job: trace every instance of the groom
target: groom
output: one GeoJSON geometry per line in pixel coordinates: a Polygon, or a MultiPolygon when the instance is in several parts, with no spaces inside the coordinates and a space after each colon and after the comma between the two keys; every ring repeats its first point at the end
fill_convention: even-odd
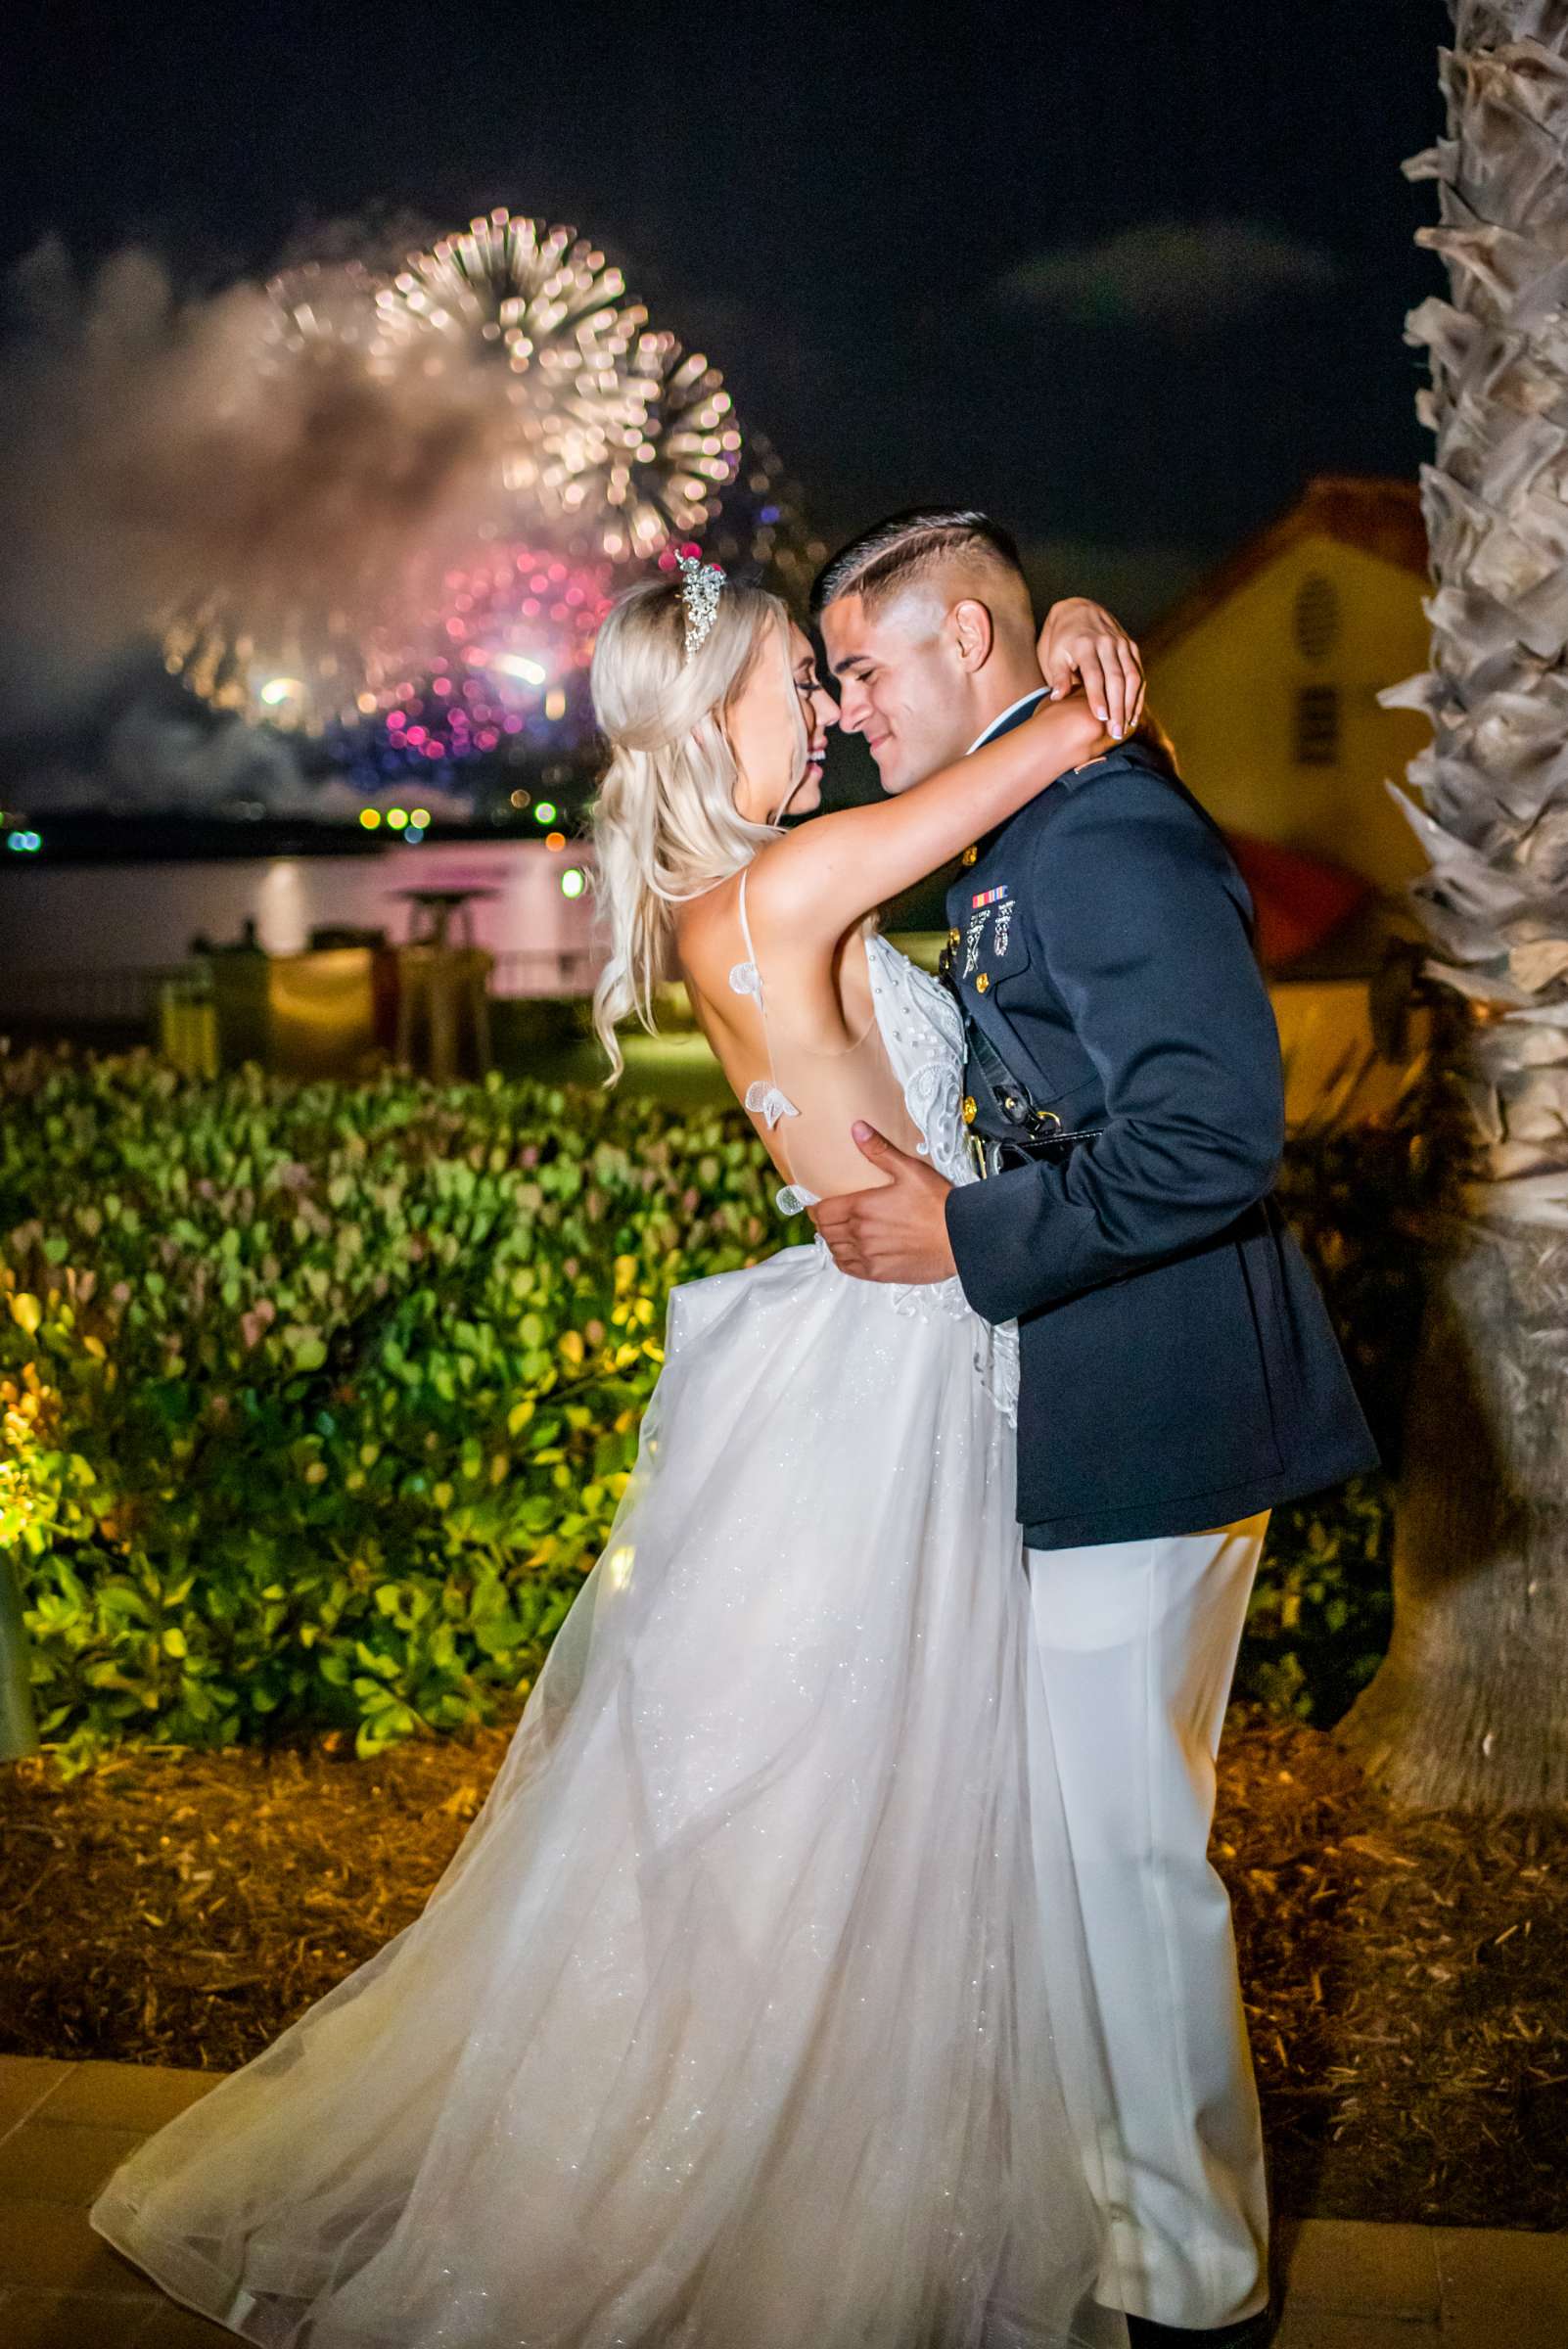
{"type": "MultiPolygon", "coordinates": [[[[968,1053],[963,1113],[984,1180],[957,1187],[864,1127],[855,1135],[887,1185],[820,1202],[812,1219],[845,1271],[899,1284],[956,1277],[981,1316],[1020,1324],[1018,1509],[1092,1986],[1106,2034],[1112,2110],[1087,2117],[1088,2085],[1076,2096],[1135,2343],[1251,2345],[1268,2339],[1267,2203],[1261,2134],[1226,1894],[1207,1861],[1217,1748],[1239,1639],[1270,1507],[1372,1466],[1377,1458],[1315,1286],[1270,1194],[1284,1134],[1278,1033],[1250,941],[1250,901],[1222,838],[1150,734],[1138,733],[1066,775],[966,853],[948,898],[948,975],[963,1010],[968,1053]]],[[[898,793],[1029,716],[1043,693],[1029,593],[1011,537],[981,513],[938,509],[899,515],[852,542],[824,568],[812,595],[848,728],[866,737],[885,792],[898,793]]],[[[1116,717],[1133,701],[1107,660],[1089,697],[1116,717]]]]}

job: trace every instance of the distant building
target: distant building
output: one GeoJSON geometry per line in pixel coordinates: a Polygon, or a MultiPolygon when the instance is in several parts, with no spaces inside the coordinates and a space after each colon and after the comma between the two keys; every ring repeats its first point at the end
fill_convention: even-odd
{"type": "Polygon", "coordinates": [[[1376,692],[1428,667],[1429,631],[1421,601],[1431,587],[1417,487],[1397,480],[1321,477],[1311,481],[1298,503],[1185,594],[1142,638],[1151,711],[1170,736],[1185,779],[1227,833],[1338,865],[1394,900],[1425,862],[1414,835],[1385,788],[1431,736],[1421,715],[1378,707],[1376,692]]]}

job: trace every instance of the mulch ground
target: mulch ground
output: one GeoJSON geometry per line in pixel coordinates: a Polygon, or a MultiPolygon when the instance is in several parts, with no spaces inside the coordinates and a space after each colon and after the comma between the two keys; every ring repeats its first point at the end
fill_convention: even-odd
{"type": "MultiPolygon", "coordinates": [[[[1393,1814],[1323,1732],[1234,1720],[1223,1751],[1216,1853],[1234,1902],[1278,2211],[1286,2214],[1545,2229],[1568,2225],[1568,1819],[1476,1819],[1393,1814]]],[[[467,1739],[401,1747],[366,1763],[346,1744],[273,1753],[132,1749],[63,1784],[46,1757],[0,1770],[0,2051],[232,2069],[256,2054],[294,2018],[416,1915],[478,1808],[509,1738],[506,1727],[467,1739]]]]}

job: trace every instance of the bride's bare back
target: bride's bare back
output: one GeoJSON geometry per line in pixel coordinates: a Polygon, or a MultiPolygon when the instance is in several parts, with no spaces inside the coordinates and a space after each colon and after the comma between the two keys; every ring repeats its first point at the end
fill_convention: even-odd
{"type": "Polygon", "coordinates": [[[860,1118],[907,1152],[923,1148],[879,1029],[865,944],[867,916],[826,949],[817,938],[781,936],[769,913],[766,869],[775,852],[764,850],[752,865],[696,899],[676,926],[676,953],[698,1023],[778,1171],[793,1188],[815,1199],[881,1184],[886,1178],[857,1150],[851,1128],[860,1118]]]}

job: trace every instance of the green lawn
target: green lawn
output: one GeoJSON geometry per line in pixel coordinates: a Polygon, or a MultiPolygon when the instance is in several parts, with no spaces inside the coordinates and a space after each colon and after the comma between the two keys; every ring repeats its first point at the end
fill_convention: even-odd
{"type": "MultiPolygon", "coordinates": [[[[619,1088],[627,1094],[652,1098],[677,1110],[729,1104],[730,1096],[725,1080],[704,1037],[696,1031],[649,1036],[635,1029],[621,1036],[626,1067],[619,1088]]],[[[602,1051],[594,1039],[576,1038],[552,1043],[533,1043],[507,1064],[508,1073],[546,1082],[599,1086],[607,1068],[602,1051]]]]}

